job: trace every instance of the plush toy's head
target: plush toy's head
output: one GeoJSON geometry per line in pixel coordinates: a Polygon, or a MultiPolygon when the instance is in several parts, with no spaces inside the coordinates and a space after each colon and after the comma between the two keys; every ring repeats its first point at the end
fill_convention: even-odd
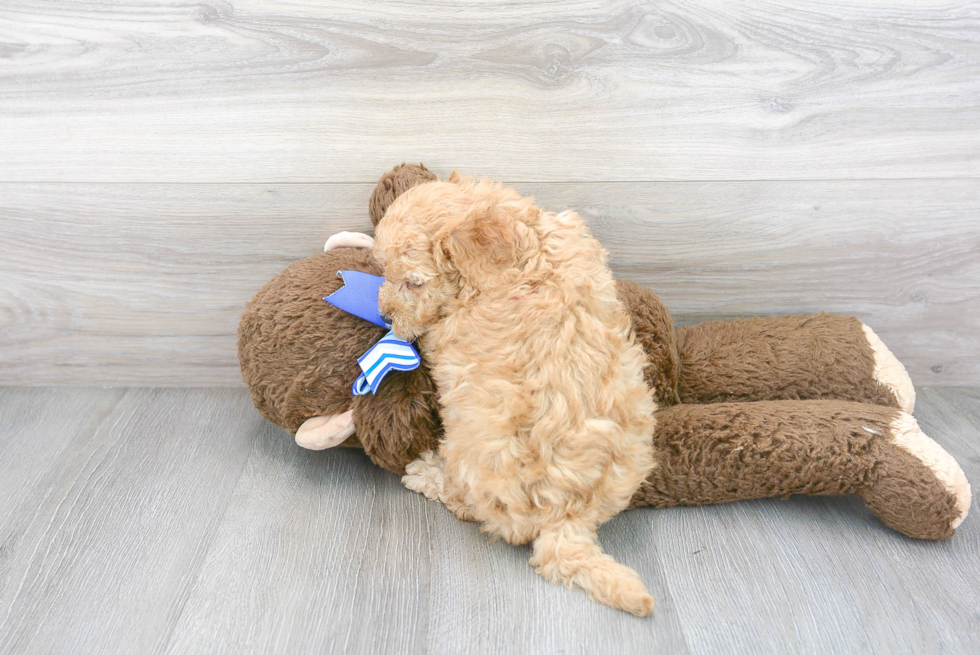
{"type": "Polygon", "coordinates": [[[259,290],[248,304],[239,324],[239,357],[243,378],[250,390],[255,404],[264,417],[293,434],[311,416],[338,414],[351,408],[350,382],[360,374],[355,357],[340,357],[341,353],[361,353],[384,334],[383,329],[333,306],[322,299],[344,285],[337,270],[359,270],[378,275],[381,271],[368,250],[348,248],[318,254],[293,263],[259,290]]]}
{"type": "Polygon", "coordinates": [[[311,417],[337,415],[352,410],[356,433],[342,445],[363,447],[377,464],[400,473],[420,452],[436,447],[441,431],[435,387],[424,364],[413,372],[390,372],[376,395],[352,396],[351,384],[361,374],[356,360],[385,334],[385,329],[339,309],[322,300],[344,284],[337,270],[356,270],[380,276],[381,270],[368,249],[343,248],[311,256],[292,264],[263,287],[248,304],[239,324],[239,357],[243,378],[259,411],[268,420],[292,434],[311,417]]]}

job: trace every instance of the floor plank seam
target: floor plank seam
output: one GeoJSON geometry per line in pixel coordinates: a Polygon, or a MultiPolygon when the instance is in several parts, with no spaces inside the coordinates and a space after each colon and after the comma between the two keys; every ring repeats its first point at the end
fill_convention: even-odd
{"type": "Polygon", "coordinates": [[[186,610],[189,601],[200,581],[204,565],[223,524],[232,503],[233,498],[244,473],[255,453],[256,445],[253,443],[237,474],[235,485],[231,486],[231,491],[228,496],[221,514],[215,521],[202,548],[193,578],[188,584],[186,592],[181,600],[179,609],[175,612],[172,622],[167,629],[166,635],[160,640],[158,649],[153,652],[157,655],[162,655],[170,651],[170,646],[174,639],[177,627],[186,610]]]}

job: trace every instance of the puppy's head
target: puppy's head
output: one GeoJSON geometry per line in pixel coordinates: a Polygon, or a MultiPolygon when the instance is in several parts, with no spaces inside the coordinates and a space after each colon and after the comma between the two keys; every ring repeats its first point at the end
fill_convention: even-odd
{"type": "Polygon", "coordinates": [[[540,213],[531,199],[522,198],[517,192],[486,181],[476,182],[453,173],[449,182],[437,181],[419,185],[402,194],[390,207],[376,230],[374,254],[384,267],[386,281],[378,294],[381,312],[388,316],[396,335],[407,340],[414,340],[445,315],[451,305],[462,303],[477,294],[517,276],[538,243],[527,223],[540,213]]]}

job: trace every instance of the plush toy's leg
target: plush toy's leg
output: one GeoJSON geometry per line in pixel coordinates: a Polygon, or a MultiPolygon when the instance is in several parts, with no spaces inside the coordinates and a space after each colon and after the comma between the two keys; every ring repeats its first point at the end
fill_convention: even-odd
{"type": "Polygon", "coordinates": [[[324,246],[324,252],[339,248],[347,247],[356,248],[373,248],[374,239],[368,235],[362,233],[350,232],[340,232],[329,237],[324,246]]]}
{"type": "Polygon", "coordinates": [[[699,505],[795,494],[858,494],[887,525],[907,535],[927,539],[941,539],[952,535],[965,517],[970,505],[970,487],[960,467],[937,443],[921,432],[913,416],[899,410],[859,403],[832,401],[770,401],[762,402],[672,406],[658,410],[654,443],[660,463],[634,496],[631,506],[699,505]]]}
{"type": "Polygon", "coordinates": [[[301,447],[313,450],[321,450],[338,446],[354,433],[353,410],[348,411],[337,415],[312,417],[304,422],[295,435],[296,443],[301,447]]]}
{"type": "Polygon", "coordinates": [[[682,403],[736,402],[772,400],[837,399],[888,406],[912,412],[916,393],[903,366],[873,332],[856,318],[830,314],[817,314],[811,316],[795,315],[713,322],[678,329],[677,340],[681,365],[678,389],[682,403]]]}

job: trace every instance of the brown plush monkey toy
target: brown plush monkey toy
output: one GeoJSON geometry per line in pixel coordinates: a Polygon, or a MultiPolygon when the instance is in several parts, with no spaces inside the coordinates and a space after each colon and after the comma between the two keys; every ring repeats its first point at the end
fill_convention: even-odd
{"type": "MultiPolygon", "coordinates": [[[[827,314],[742,319],[675,329],[667,309],[652,292],[628,281],[618,281],[619,295],[631,313],[633,333],[650,360],[645,374],[659,405],[653,442],[660,463],[633,497],[631,507],[709,504],[792,494],[858,494],[887,525],[913,538],[940,539],[951,536],[967,514],[972,496],[963,471],[945,450],[921,431],[912,415],[915,392],[906,371],[874,333],[856,318],[827,314]]],[[[352,396],[351,385],[360,373],[356,360],[382,337],[386,330],[324,302],[323,298],[342,286],[339,269],[383,274],[370,252],[372,238],[357,233],[342,233],[329,239],[324,252],[293,263],[263,287],[248,304],[239,326],[239,358],[244,379],[262,416],[296,436],[298,445],[316,450],[339,445],[362,447],[375,463],[399,475],[421,452],[437,448],[441,430],[437,392],[424,362],[414,371],[389,373],[375,395],[352,396]]],[[[371,219],[376,226],[395,197],[412,186],[437,179],[426,167],[402,164],[382,177],[369,202],[371,219]]]]}

